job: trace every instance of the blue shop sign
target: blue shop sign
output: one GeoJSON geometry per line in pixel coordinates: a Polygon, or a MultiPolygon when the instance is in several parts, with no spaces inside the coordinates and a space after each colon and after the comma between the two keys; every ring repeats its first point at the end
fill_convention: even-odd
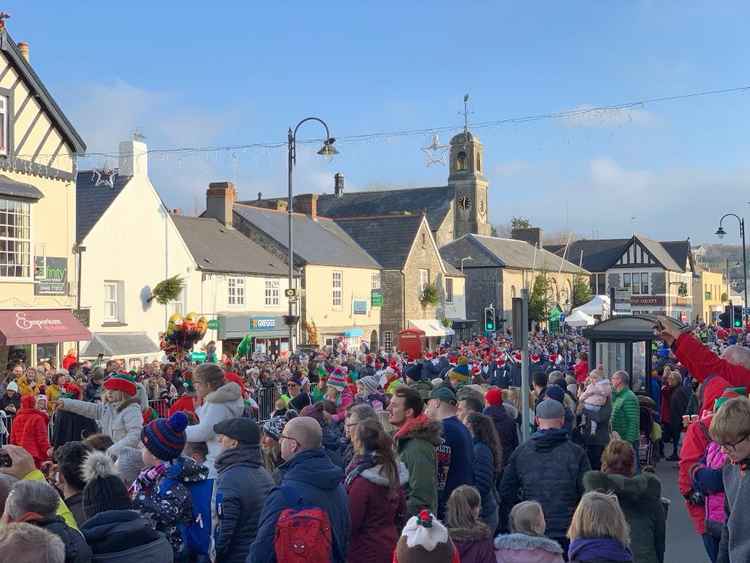
{"type": "Polygon", "coordinates": [[[272,330],[276,328],[276,324],[277,318],[273,317],[254,317],[250,319],[249,326],[249,330],[253,331],[260,330],[272,330]]]}
{"type": "Polygon", "coordinates": [[[358,315],[367,315],[367,310],[368,300],[358,300],[354,299],[353,302],[353,314],[358,315]]]}

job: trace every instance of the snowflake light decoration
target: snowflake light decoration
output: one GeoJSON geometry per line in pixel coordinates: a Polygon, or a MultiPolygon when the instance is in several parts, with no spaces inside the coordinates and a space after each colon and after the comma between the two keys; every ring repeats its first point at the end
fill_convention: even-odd
{"type": "Polygon", "coordinates": [[[431,143],[421,149],[425,155],[425,162],[427,167],[437,164],[445,165],[446,161],[448,145],[441,145],[439,141],[439,136],[433,133],[431,143]]]}

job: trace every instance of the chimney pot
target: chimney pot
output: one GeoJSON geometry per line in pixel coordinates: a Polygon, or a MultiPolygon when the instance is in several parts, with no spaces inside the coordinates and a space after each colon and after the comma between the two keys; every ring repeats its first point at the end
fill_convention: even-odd
{"type": "Polygon", "coordinates": [[[28,62],[30,62],[29,48],[29,44],[26,42],[18,42],[17,46],[20,52],[24,59],[28,62]]]}
{"type": "Polygon", "coordinates": [[[317,206],[318,194],[313,193],[311,194],[305,194],[294,197],[294,209],[298,212],[310,216],[313,220],[317,219],[317,206]]]}
{"type": "Polygon", "coordinates": [[[512,229],[511,238],[514,239],[524,241],[541,249],[543,242],[543,232],[541,228],[535,227],[530,227],[528,228],[520,228],[512,229]]]}
{"type": "Polygon", "coordinates": [[[227,227],[232,227],[233,211],[234,204],[236,200],[236,191],[232,182],[211,182],[206,194],[206,216],[216,219],[227,227]]]}
{"type": "Polygon", "coordinates": [[[335,197],[339,198],[343,197],[344,187],[344,175],[340,172],[335,174],[334,179],[334,193],[335,197]]]}
{"type": "Polygon", "coordinates": [[[260,201],[262,200],[262,192],[259,191],[257,195],[257,200],[260,201]]]}

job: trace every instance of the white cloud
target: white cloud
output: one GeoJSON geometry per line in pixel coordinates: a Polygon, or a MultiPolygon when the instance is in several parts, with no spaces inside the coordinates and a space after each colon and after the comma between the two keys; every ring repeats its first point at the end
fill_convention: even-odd
{"type": "Polygon", "coordinates": [[[515,176],[516,175],[527,171],[530,167],[530,162],[519,160],[515,160],[497,164],[493,168],[493,173],[498,176],[505,177],[515,176]]]}
{"type": "Polygon", "coordinates": [[[565,126],[574,127],[603,128],[621,127],[631,125],[646,127],[653,126],[659,122],[655,114],[645,109],[637,107],[600,109],[588,104],[582,104],[571,110],[571,114],[562,119],[565,126]]]}

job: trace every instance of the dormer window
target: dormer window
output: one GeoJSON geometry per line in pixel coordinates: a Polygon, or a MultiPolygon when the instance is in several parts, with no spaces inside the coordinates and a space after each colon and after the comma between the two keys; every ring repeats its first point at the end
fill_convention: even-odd
{"type": "Polygon", "coordinates": [[[456,171],[467,171],[467,157],[466,152],[462,151],[457,154],[456,161],[456,171]]]}
{"type": "Polygon", "coordinates": [[[0,155],[8,155],[8,96],[0,96],[0,155]]]}

